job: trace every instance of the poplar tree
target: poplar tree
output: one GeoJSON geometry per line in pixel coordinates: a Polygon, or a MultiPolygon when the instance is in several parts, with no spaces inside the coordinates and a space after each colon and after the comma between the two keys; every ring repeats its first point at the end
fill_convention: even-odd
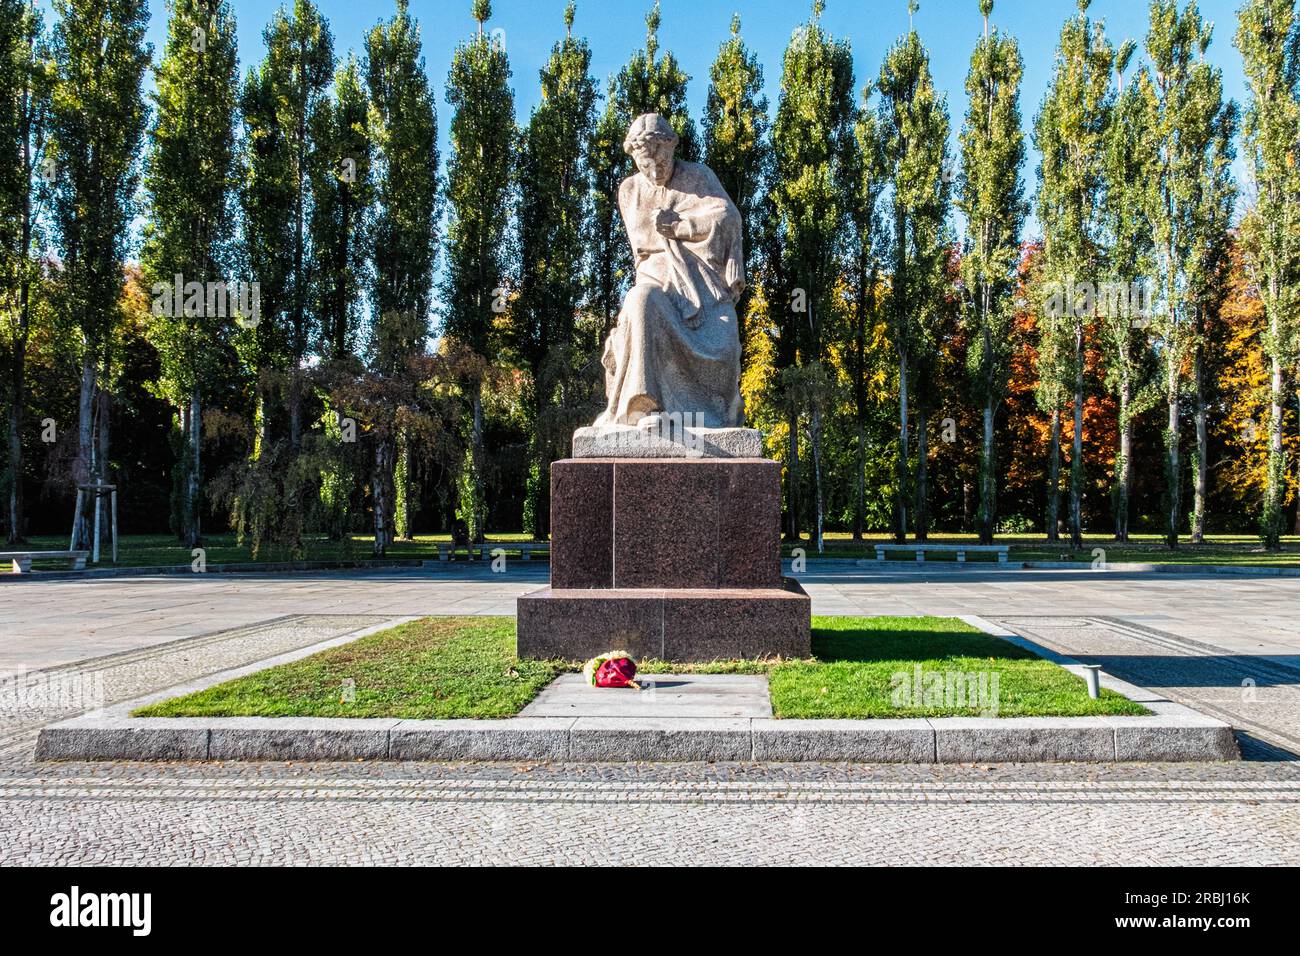
{"type": "Polygon", "coordinates": [[[622,146],[627,130],[614,96],[614,85],[612,79],[608,85],[605,107],[596,121],[587,148],[587,163],[590,177],[591,237],[586,283],[588,306],[599,319],[599,341],[593,343],[593,350],[599,350],[617,320],[623,288],[631,270],[631,253],[625,236],[617,199],[619,186],[628,173],[627,159],[622,146]]]}
{"type": "MultiPolygon", "coordinates": [[[[320,471],[318,488],[302,487],[304,497],[315,489],[324,528],[331,539],[350,542],[345,536],[351,528],[351,502],[361,469],[361,447],[342,441],[342,413],[321,385],[339,376],[355,375],[359,367],[357,355],[365,289],[368,281],[369,229],[373,197],[371,136],[369,128],[368,104],[361,67],[350,53],[335,73],[332,95],[319,100],[310,118],[309,131],[313,144],[308,166],[308,187],[312,199],[308,235],[313,260],[309,301],[313,334],[312,350],[320,359],[312,374],[317,394],[327,406],[307,444],[312,458],[301,465],[305,471],[320,471]]],[[[368,427],[367,438],[377,431],[368,427]]]]}
{"type": "Polygon", "coordinates": [[[774,173],[772,196],[780,234],[789,299],[784,303],[779,333],[787,363],[783,377],[790,424],[790,493],[798,494],[797,449],[800,408],[808,407],[815,499],[815,545],[822,552],[824,515],[822,440],[828,375],[823,367],[829,343],[827,332],[832,321],[834,292],[848,244],[849,208],[847,198],[853,167],[855,108],[852,56],[848,41],[835,39],[821,27],[822,0],[814,0],[811,19],[795,31],[785,53],[780,97],[773,133],[774,173]]]}
{"type": "Polygon", "coordinates": [[[1137,43],[1127,39],[1118,50],[1115,63],[1117,94],[1105,136],[1103,222],[1106,279],[1117,292],[1099,313],[1101,339],[1106,368],[1106,384],[1117,405],[1118,444],[1112,481],[1112,497],[1116,542],[1129,541],[1129,518],[1132,487],[1133,421],[1157,399],[1151,383],[1152,354],[1147,341],[1149,317],[1139,314],[1140,309],[1149,309],[1152,293],[1146,281],[1154,266],[1149,194],[1154,174],[1150,120],[1151,77],[1144,66],[1127,76],[1137,43]]]}
{"type": "Polygon", "coordinates": [[[1283,445],[1284,387],[1300,359],[1300,19],[1293,0],[1247,0],[1240,12],[1236,45],[1241,54],[1250,96],[1243,129],[1247,165],[1256,193],[1255,203],[1243,222],[1243,246],[1264,306],[1266,329],[1262,343],[1270,365],[1270,406],[1268,471],[1260,534],[1267,549],[1280,550],[1288,464],[1283,445]]]}
{"type": "MultiPolygon", "coordinates": [[[[1073,548],[1082,547],[1082,498],[1085,473],[1083,442],[1087,335],[1094,319],[1095,298],[1092,294],[1075,295],[1080,284],[1095,283],[1100,268],[1100,214],[1103,186],[1102,167],[1112,99],[1110,79],[1115,50],[1105,38],[1103,25],[1086,16],[1091,0],[1078,0],[1079,15],[1068,20],[1061,32],[1053,77],[1035,123],[1034,138],[1041,157],[1037,200],[1038,218],[1044,234],[1044,276],[1055,290],[1039,351],[1050,359],[1040,369],[1040,377],[1049,384],[1039,395],[1050,400],[1067,393],[1072,397],[1074,421],[1069,488],[1069,526],[1073,548]]],[[[1048,537],[1055,541],[1056,520],[1056,463],[1059,459],[1060,403],[1056,401],[1049,407],[1052,417],[1051,486],[1049,490],[1048,537]]]]}
{"type": "Polygon", "coordinates": [[[22,543],[25,524],[23,429],[27,392],[27,348],[33,328],[34,288],[40,276],[36,254],[42,234],[41,221],[50,193],[43,171],[53,168],[47,164],[46,145],[50,115],[51,70],[50,55],[43,20],[33,1],[29,6],[22,0],[0,0],[0,330],[3,334],[7,444],[7,543],[22,543]]]}
{"type": "MultiPolygon", "coordinates": [[[[453,110],[447,192],[450,207],[447,269],[443,289],[445,332],[465,344],[475,356],[486,362],[497,344],[493,319],[505,311],[507,271],[506,243],[510,221],[516,134],[508,58],[505,49],[484,32],[483,25],[492,14],[489,0],[475,0],[472,11],[479,28],[476,35],[456,48],[447,82],[446,99],[453,110]]],[[[483,378],[478,376],[467,384],[471,397],[469,457],[462,510],[473,540],[482,541],[486,515],[484,472],[487,464],[484,443],[483,378]]]]}
{"type": "MultiPolygon", "coordinates": [[[[658,113],[666,118],[680,138],[676,155],[687,161],[699,160],[699,146],[697,129],[689,113],[686,91],[690,80],[671,51],[660,53],[658,31],[662,21],[659,0],[656,0],[646,19],[647,33],[645,49],[635,52],[613,81],[613,98],[624,131],[637,116],[647,113],[658,113]]],[[[626,167],[630,172],[632,165],[630,157],[625,157],[626,167]]]]}
{"type": "MultiPolygon", "coordinates": [[[[425,72],[420,28],[409,12],[407,0],[398,0],[395,16],[386,24],[377,25],[367,37],[366,77],[370,101],[370,121],[375,151],[378,207],[372,231],[373,277],[370,292],[373,332],[370,353],[370,367],[380,375],[409,377],[412,362],[425,353],[429,332],[440,217],[436,103],[425,72]]],[[[376,551],[395,533],[413,535],[413,434],[399,430],[377,442],[372,477],[376,551]]]]}
{"type": "MultiPolygon", "coordinates": [[[[270,271],[278,273],[287,321],[284,360],[286,364],[290,448],[296,453],[302,440],[302,365],[315,336],[311,298],[314,253],[310,244],[311,191],[309,178],[318,146],[312,134],[311,119],[321,107],[334,73],[333,39],[326,21],[310,0],[295,0],[291,16],[279,9],[264,32],[267,53],[258,73],[248,81],[258,86],[260,108],[283,144],[275,158],[283,167],[268,171],[286,193],[289,214],[287,246],[262,250],[280,261],[270,271]]],[[[258,228],[274,234],[280,230],[273,224],[263,224],[258,228]]],[[[276,214],[275,205],[253,212],[276,214]]]]}
{"type": "MultiPolygon", "coordinates": [[[[737,14],[732,18],[730,38],[722,44],[710,72],[710,83],[703,120],[704,163],[712,169],[740,212],[742,222],[745,275],[750,277],[750,266],[760,227],[761,202],[771,160],[767,98],[763,94],[763,72],[756,55],[748,50],[740,33],[741,17],[737,14]]],[[[736,307],[742,349],[747,344],[746,317],[752,293],[748,285],[736,307]]]]}
{"type": "MultiPolygon", "coordinates": [[[[54,0],[53,56],[57,71],[50,114],[56,182],[52,211],[64,267],[61,292],[66,316],[79,332],[81,341],[78,411],[78,450],[73,479],[78,483],[108,476],[108,393],[98,386],[109,381],[113,331],[120,321],[120,305],[129,225],[137,208],[136,193],[140,177],[140,153],[148,115],[141,88],[152,50],[144,40],[149,11],[144,0],[54,0]]],[[[89,524],[85,520],[73,532],[77,545],[89,540],[89,524]]]]}
{"type": "Polygon", "coordinates": [[[698,134],[688,111],[687,88],[690,79],[671,52],[660,53],[658,35],[661,19],[658,0],[646,16],[647,34],[645,48],[634,53],[624,67],[608,81],[605,107],[594,127],[588,147],[588,160],[591,176],[593,241],[587,279],[589,303],[601,320],[601,345],[616,321],[624,291],[633,273],[631,254],[618,207],[618,190],[623,180],[636,171],[631,159],[622,148],[630,123],[644,113],[657,112],[668,120],[680,138],[675,156],[692,162],[699,159],[698,134]]]}
{"type": "MultiPolygon", "coordinates": [[[[923,395],[932,385],[924,379],[936,347],[933,330],[943,291],[948,250],[947,220],[951,195],[947,142],[949,122],[946,100],[935,89],[929,67],[929,57],[915,29],[911,30],[888,51],[876,86],[881,97],[878,112],[885,162],[890,175],[888,209],[891,226],[889,253],[892,266],[888,309],[892,342],[898,358],[899,409],[895,499],[895,538],[904,542],[909,524],[909,496],[914,488],[919,512],[915,526],[918,541],[926,538],[923,505],[926,496],[927,410],[923,395]],[[910,468],[909,403],[919,392],[923,398],[917,405],[917,464],[915,481],[910,468]]],[[[913,16],[920,7],[914,2],[908,5],[913,16]]]]}
{"type": "Polygon", "coordinates": [[[571,1],[565,9],[565,38],[554,45],[549,59],[540,71],[541,99],[522,134],[519,161],[520,204],[519,215],[521,266],[519,299],[513,311],[512,340],[521,367],[529,373],[526,395],[530,461],[525,509],[526,529],[536,538],[545,538],[549,531],[549,466],[579,421],[574,417],[585,409],[566,393],[578,390],[576,379],[587,355],[579,343],[576,320],[583,296],[583,270],[589,219],[589,178],[585,159],[595,120],[596,87],[590,73],[591,52],[587,42],[572,35],[576,6],[571,1]]]}
{"type": "Polygon", "coordinates": [[[170,293],[179,274],[185,286],[199,282],[201,303],[167,297],[170,308],[155,308],[148,334],[161,363],[160,391],[177,409],[179,429],[173,485],[173,528],[187,549],[197,547],[201,539],[202,418],[206,385],[212,380],[232,321],[206,293],[210,283],[224,283],[230,272],[234,224],[230,193],[235,183],[235,111],[237,95],[236,22],[228,3],[218,0],[172,0],[163,57],[155,72],[155,121],[150,131],[144,183],[150,210],[141,262],[146,282],[170,293]]]}
{"type": "Polygon", "coordinates": [[[850,226],[849,276],[853,301],[848,360],[851,382],[855,436],[854,495],[852,530],[854,542],[862,541],[865,519],[865,476],[867,465],[867,445],[869,342],[880,308],[881,292],[880,283],[881,249],[884,239],[878,210],[887,175],[876,115],[871,105],[871,85],[864,90],[854,127],[854,146],[851,157],[848,190],[848,215],[850,226]]]}
{"type": "Polygon", "coordinates": [[[1208,272],[1213,271],[1206,247],[1221,240],[1231,209],[1232,193],[1224,178],[1232,160],[1230,143],[1235,130],[1235,109],[1223,102],[1221,73],[1203,59],[1211,40],[1212,26],[1203,21],[1193,1],[1180,16],[1176,0],[1152,0],[1146,48],[1155,74],[1151,104],[1155,170],[1149,218],[1152,222],[1161,305],[1154,326],[1160,339],[1163,386],[1168,419],[1164,435],[1166,458],[1165,536],[1168,548],[1177,548],[1183,519],[1180,438],[1184,366],[1195,345],[1208,272]]]}
{"type": "Polygon", "coordinates": [[[957,205],[966,217],[967,233],[961,272],[966,289],[968,375],[982,407],[983,431],[980,458],[979,531],[981,544],[991,544],[996,530],[997,470],[994,443],[995,416],[1008,384],[1012,306],[1010,300],[1019,254],[1020,234],[1026,212],[1020,169],[1025,153],[1018,98],[1024,68],[1016,40],[988,27],[994,0],[980,0],[985,33],[976,46],[966,83],[969,105],[961,140],[962,164],[957,205]]]}
{"type": "Polygon", "coordinates": [[[315,351],[325,363],[346,363],[356,357],[370,250],[369,233],[371,206],[373,201],[372,160],[373,148],[369,126],[369,103],[360,64],[350,55],[335,73],[332,96],[318,101],[308,124],[313,146],[308,171],[308,187],[312,198],[308,234],[312,255],[310,307],[315,351]]]}

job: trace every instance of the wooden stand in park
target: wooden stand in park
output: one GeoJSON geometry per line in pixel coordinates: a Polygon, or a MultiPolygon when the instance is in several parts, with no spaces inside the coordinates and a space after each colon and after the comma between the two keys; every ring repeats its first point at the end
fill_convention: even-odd
{"type": "Polygon", "coordinates": [[[107,496],[110,500],[112,561],[116,564],[118,551],[117,508],[116,485],[103,484],[102,479],[97,479],[95,483],[78,485],[72,533],[69,547],[70,551],[76,547],[79,522],[82,518],[84,497],[93,495],[94,499],[93,545],[92,562],[97,564],[100,559],[100,533],[101,499],[107,496]]]}

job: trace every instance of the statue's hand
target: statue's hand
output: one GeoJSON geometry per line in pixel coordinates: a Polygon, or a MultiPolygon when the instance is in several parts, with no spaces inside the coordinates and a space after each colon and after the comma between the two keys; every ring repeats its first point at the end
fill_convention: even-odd
{"type": "Polygon", "coordinates": [[[656,230],[662,235],[669,238],[677,238],[677,224],[681,222],[681,217],[674,211],[670,209],[663,209],[656,214],[655,223],[656,230]]]}

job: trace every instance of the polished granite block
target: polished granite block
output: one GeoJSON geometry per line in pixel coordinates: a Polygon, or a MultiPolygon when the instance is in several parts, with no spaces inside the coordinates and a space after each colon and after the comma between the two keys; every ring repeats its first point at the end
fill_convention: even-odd
{"type": "Polygon", "coordinates": [[[638,659],[654,658],[672,661],[704,661],[735,658],[788,657],[804,658],[810,655],[810,599],[797,582],[787,578],[783,587],[764,589],[671,589],[541,590],[518,598],[517,651],[521,658],[585,659],[612,649],[625,650],[638,659]]]}
{"type": "Polygon", "coordinates": [[[806,658],[811,654],[811,599],[793,579],[788,579],[783,589],[728,589],[705,592],[683,591],[665,592],[663,638],[663,659],[673,661],[704,661],[718,659],[769,657],[806,658]]]}
{"type": "Polygon", "coordinates": [[[551,467],[551,543],[550,570],[552,587],[564,589],[603,588],[613,587],[613,549],[614,461],[556,461],[551,467]]]}
{"type": "Polygon", "coordinates": [[[726,465],[713,461],[673,460],[617,461],[614,474],[614,586],[620,588],[715,588],[719,586],[719,526],[726,465]]]}
{"type": "Polygon", "coordinates": [[[570,459],[552,465],[552,530],[551,583],[553,588],[780,588],[780,465],[764,459],[676,459],[650,460],[570,459]]]}

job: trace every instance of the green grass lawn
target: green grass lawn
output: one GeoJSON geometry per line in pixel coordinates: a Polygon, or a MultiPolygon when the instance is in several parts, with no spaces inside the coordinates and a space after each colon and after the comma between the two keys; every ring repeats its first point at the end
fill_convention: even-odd
{"type": "MultiPolygon", "coordinates": [[[[642,661],[643,673],[768,673],[775,716],[786,718],[869,718],[925,716],[976,716],[984,712],[995,686],[998,716],[1067,716],[1146,713],[1143,707],[1106,690],[1098,701],[1089,699],[1082,681],[1048,661],[952,618],[813,618],[813,655],[809,660],[729,661],[687,665],[642,661]],[[901,684],[893,675],[906,674],[910,684],[919,666],[923,675],[963,674],[963,679],[983,682],[984,697],[938,698],[930,676],[922,680],[916,698],[898,698],[901,684]]],[[[417,621],[202,691],[140,709],[135,716],[267,716],[430,718],[497,718],[515,715],[560,672],[580,669],[580,662],[518,660],[514,655],[514,619],[506,617],[435,617],[417,621]],[[345,700],[345,681],[351,680],[355,699],[345,700]]]]}

